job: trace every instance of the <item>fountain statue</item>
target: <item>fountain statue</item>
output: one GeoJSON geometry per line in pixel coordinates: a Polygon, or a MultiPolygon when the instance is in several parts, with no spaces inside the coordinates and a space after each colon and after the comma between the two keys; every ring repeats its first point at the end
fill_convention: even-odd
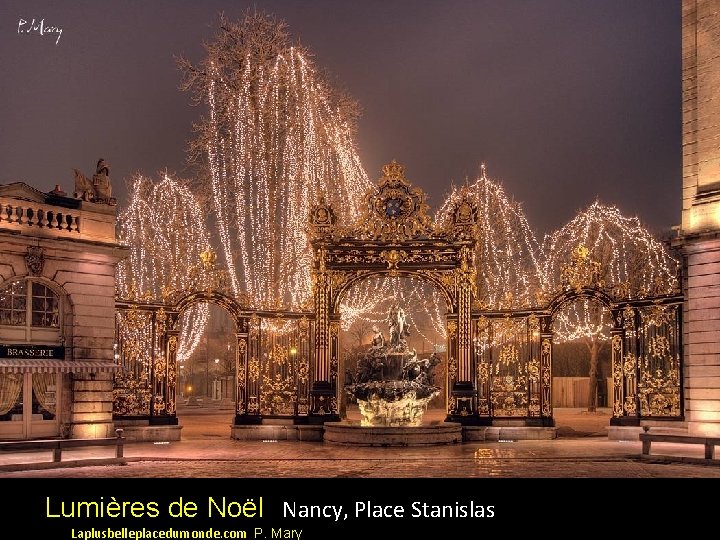
{"type": "Polygon", "coordinates": [[[393,305],[388,315],[389,337],[387,341],[377,327],[373,327],[374,337],[368,350],[359,358],[351,383],[346,388],[346,392],[357,400],[362,417],[361,426],[420,426],[429,401],[440,393],[440,387],[434,386],[433,375],[434,369],[441,360],[434,352],[429,358],[419,359],[415,350],[408,347],[407,338],[410,334],[405,312],[399,305],[393,305]]]}

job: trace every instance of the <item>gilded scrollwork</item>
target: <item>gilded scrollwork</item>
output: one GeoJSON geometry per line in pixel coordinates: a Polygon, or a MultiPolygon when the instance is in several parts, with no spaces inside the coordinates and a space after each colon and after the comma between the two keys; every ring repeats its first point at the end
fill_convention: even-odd
{"type": "Polygon", "coordinates": [[[539,382],[540,378],[540,362],[536,359],[531,359],[528,363],[528,368],[527,368],[529,380],[532,382],[539,382]]]}
{"type": "Polygon", "coordinates": [[[394,161],[382,167],[383,175],[378,182],[378,186],[366,196],[364,213],[359,220],[353,232],[356,238],[367,238],[385,241],[402,241],[424,236],[429,237],[433,232],[433,224],[432,219],[428,213],[429,207],[425,201],[427,195],[419,188],[414,187],[405,179],[404,169],[401,165],[394,161]]]}
{"type": "Polygon", "coordinates": [[[571,289],[579,292],[586,288],[600,288],[600,272],[601,268],[600,263],[591,259],[589,255],[590,251],[586,246],[578,245],[573,251],[571,255],[571,261],[563,266],[561,270],[561,276],[563,284],[566,290],[571,289]]]}
{"type": "Polygon", "coordinates": [[[549,355],[551,352],[552,345],[549,339],[546,338],[542,340],[541,348],[542,346],[542,354],[545,355],[549,355]]]}
{"type": "Polygon", "coordinates": [[[310,221],[311,232],[316,236],[331,236],[335,231],[337,219],[332,205],[326,202],[324,197],[321,196],[317,204],[311,207],[309,223],[310,221]]]}
{"type": "Polygon", "coordinates": [[[456,359],[452,356],[451,356],[448,363],[448,376],[450,380],[455,380],[457,376],[457,363],[456,359]]]}
{"type": "Polygon", "coordinates": [[[676,319],[675,313],[675,309],[668,306],[654,305],[643,311],[643,321],[647,326],[662,327],[667,327],[671,333],[676,319]]]}
{"type": "Polygon", "coordinates": [[[307,383],[309,376],[310,367],[307,358],[303,358],[299,361],[298,368],[298,380],[302,383],[307,383]]]}
{"type": "Polygon", "coordinates": [[[298,322],[298,329],[299,335],[301,339],[305,339],[309,336],[309,332],[310,324],[309,320],[304,314],[298,322]]]}
{"type": "Polygon", "coordinates": [[[460,189],[460,197],[453,205],[451,212],[452,217],[450,234],[458,238],[465,239],[469,239],[473,237],[474,229],[477,222],[478,212],[477,205],[467,186],[460,189]]]}
{"type": "Polygon", "coordinates": [[[254,312],[249,319],[249,333],[251,338],[255,338],[259,335],[260,329],[260,317],[254,312]]]}
{"type": "Polygon", "coordinates": [[[258,359],[254,356],[249,359],[248,365],[248,377],[250,381],[255,382],[259,379],[260,375],[260,363],[258,359]]]}
{"type": "Polygon", "coordinates": [[[533,313],[528,318],[528,328],[531,336],[535,337],[539,337],[540,331],[540,324],[539,317],[533,313]]]}
{"type": "Polygon", "coordinates": [[[623,325],[627,331],[631,331],[635,329],[635,310],[631,306],[627,306],[622,310],[623,325]]]}
{"type": "Polygon", "coordinates": [[[626,376],[630,376],[635,374],[637,366],[637,361],[636,356],[630,353],[627,353],[624,358],[623,363],[623,372],[626,376]]]}
{"type": "Polygon", "coordinates": [[[637,411],[635,400],[633,396],[626,396],[625,399],[625,410],[628,415],[634,415],[637,411]]]}

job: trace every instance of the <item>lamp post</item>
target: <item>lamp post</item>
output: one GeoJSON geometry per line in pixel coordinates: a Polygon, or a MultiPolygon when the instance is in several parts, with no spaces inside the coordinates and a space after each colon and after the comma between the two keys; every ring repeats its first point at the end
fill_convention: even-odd
{"type": "Polygon", "coordinates": [[[206,357],[206,363],[205,361],[206,367],[206,374],[205,372],[206,378],[206,397],[210,398],[210,391],[209,370],[209,358],[206,357]]]}
{"type": "MultiPolygon", "coordinates": [[[[215,374],[213,382],[215,388],[213,394],[214,394],[214,398],[217,393],[216,389],[217,385],[217,381],[218,365],[220,361],[219,357],[214,359],[215,367],[215,371],[214,369],[215,374]]],[[[222,398],[221,394],[217,399],[221,399],[222,398]]]]}

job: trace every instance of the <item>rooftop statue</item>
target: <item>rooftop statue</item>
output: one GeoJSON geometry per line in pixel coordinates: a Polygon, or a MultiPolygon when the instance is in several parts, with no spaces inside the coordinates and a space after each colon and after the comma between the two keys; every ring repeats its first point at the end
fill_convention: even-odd
{"type": "Polygon", "coordinates": [[[98,160],[95,173],[91,179],[86,176],[78,169],[73,169],[75,174],[75,188],[73,194],[74,197],[85,201],[111,205],[116,205],[116,199],[112,197],[112,186],[109,174],[109,164],[102,158],[98,160]]]}

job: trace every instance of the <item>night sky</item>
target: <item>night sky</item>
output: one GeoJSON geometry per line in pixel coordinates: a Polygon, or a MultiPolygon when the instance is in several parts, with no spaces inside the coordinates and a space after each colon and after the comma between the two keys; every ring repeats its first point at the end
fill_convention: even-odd
{"type": "Polygon", "coordinates": [[[476,178],[481,163],[524,208],[531,225],[541,235],[563,225],[594,200],[617,205],[627,215],[638,215],[644,224],[658,233],[681,221],[681,0],[468,0],[256,1],[31,1],[1,0],[0,11],[0,183],[23,181],[46,192],[58,184],[68,193],[73,189],[73,167],[91,175],[100,156],[109,162],[115,192],[121,205],[126,201],[125,179],[138,171],[154,177],[165,168],[181,177],[190,174],[185,162],[186,142],[203,109],[191,105],[190,95],[177,89],[181,79],[173,56],[182,54],[196,62],[203,57],[202,40],[211,40],[220,10],[235,20],[250,6],[285,19],[294,38],[313,51],[315,61],[357,100],[362,108],[357,140],[359,154],[371,180],[378,179],[381,166],[393,159],[405,165],[407,178],[427,191],[432,209],[438,208],[452,184],[476,178]],[[34,19],[62,29],[62,34],[17,33],[20,21],[34,19]]]}

